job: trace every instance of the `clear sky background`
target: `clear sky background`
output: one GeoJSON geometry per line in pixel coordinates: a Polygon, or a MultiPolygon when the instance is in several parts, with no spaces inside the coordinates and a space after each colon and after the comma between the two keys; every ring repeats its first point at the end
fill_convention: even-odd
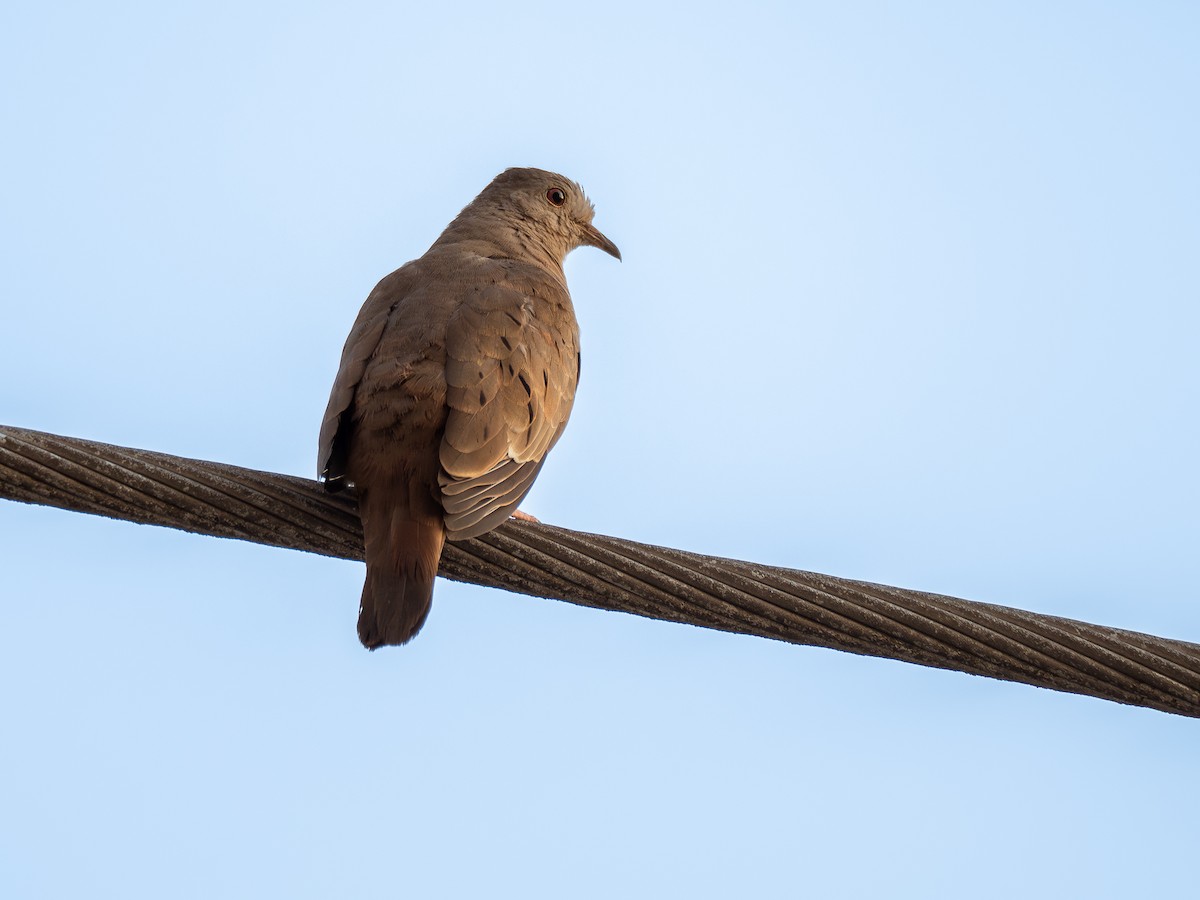
{"type": "MultiPolygon", "coordinates": [[[[547,522],[664,545],[905,586],[1199,641],[1200,390],[1200,12],[1190,3],[641,4],[243,4],[6,4],[0,14],[0,278],[0,423],[313,477],[318,428],[345,334],[377,279],[425,250],[452,216],[504,167],[528,164],[562,171],[585,185],[625,263],[584,248],[566,266],[583,331],[583,378],[572,421],[524,507],[547,522]]],[[[1087,698],[439,582],[429,623],[410,647],[367,654],[354,634],[361,564],[2,502],[0,527],[0,895],[7,897],[1148,897],[1194,892],[1200,805],[1200,722],[1087,698]]]]}

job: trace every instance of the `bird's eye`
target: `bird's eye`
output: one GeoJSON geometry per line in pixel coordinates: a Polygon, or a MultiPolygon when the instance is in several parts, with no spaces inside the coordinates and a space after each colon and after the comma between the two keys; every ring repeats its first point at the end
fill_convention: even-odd
{"type": "Polygon", "coordinates": [[[546,197],[554,206],[559,207],[563,206],[566,200],[566,195],[560,188],[550,188],[546,193],[546,197]]]}

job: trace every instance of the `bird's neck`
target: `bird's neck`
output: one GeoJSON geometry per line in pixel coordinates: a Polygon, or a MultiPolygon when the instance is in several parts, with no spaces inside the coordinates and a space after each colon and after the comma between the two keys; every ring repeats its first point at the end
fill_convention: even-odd
{"type": "Polygon", "coordinates": [[[493,215],[484,210],[467,209],[444,230],[429,250],[462,249],[486,257],[515,259],[536,264],[551,271],[562,273],[566,250],[559,242],[542,235],[535,229],[527,226],[526,220],[515,217],[509,212],[497,210],[493,215]]]}

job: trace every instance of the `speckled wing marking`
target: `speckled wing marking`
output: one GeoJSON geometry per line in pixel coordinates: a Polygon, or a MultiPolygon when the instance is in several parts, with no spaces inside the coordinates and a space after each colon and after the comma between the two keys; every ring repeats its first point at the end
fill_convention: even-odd
{"type": "Polygon", "coordinates": [[[542,282],[527,282],[511,274],[505,280],[483,287],[464,302],[449,323],[446,347],[447,403],[450,409],[440,450],[440,484],[449,540],[463,540],[489,531],[512,514],[531,486],[547,454],[563,432],[573,404],[579,369],[578,334],[566,289],[542,282]]]}

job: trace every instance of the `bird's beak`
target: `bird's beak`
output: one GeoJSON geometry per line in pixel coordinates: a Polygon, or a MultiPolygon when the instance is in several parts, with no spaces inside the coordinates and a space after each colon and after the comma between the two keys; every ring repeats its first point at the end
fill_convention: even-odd
{"type": "Polygon", "coordinates": [[[616,245],[591,224],[584,226],[584,244],[598,248],[621,261],[621,254],[616,245]]]}

